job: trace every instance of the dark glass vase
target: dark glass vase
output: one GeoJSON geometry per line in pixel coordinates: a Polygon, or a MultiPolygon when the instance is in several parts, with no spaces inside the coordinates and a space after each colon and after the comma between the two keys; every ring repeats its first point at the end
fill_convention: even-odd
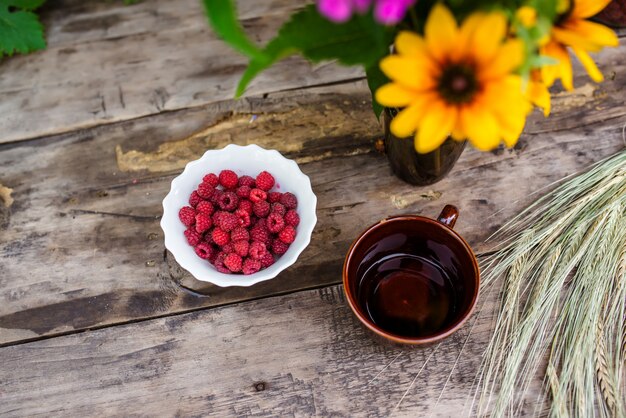
{"type": "Polygon", "coordinates": [[[466,146],[466,141],[456,141],[450,137],[435,151],[425,154],[418,154],[414,147],[413,137],[405,138],[399,138],[391,133],[389,126],[393,118],[398,112],[394,109],[386,109],[383,113],[385,136],[385,150],[392,170],[397,177],[411,184],[423,186],[435,183],[445,177],[451,170],[466,146]]]}
{"type": "Polygon", "coordinates": [[[605,7],[594,19],[608,25],[619,28],[623,28],[626,27],[626,0],[614,0],[605,7]]]}

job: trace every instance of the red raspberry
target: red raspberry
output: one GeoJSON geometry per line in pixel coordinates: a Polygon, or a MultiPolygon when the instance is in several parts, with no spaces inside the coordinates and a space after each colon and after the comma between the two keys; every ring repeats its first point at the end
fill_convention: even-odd
{"type": "Polygon", "coordinates": [[[250,257],[254,259],[259,260],[263,257],[268,253],[266,245],[262,242],[254,241],[249,247],[249,253],[250,257]]]}
{"type": "Polygon", "coordinates": [[[262,265],[262,264],[259,260],[255,260],[251,258],[246,258],[243,263],[243,267],[242,270],[245,275],[248,275],[253,274],[257,272],[261,269],[262,265]]]}
{"type": "Polygon", "coordinates": [[[258,241],[263,243],[269,248],[272,242],[272,238],[270,232],[265,226],[261,227],[256,226],[250,230],[250,237],[252,241],[258,241]]]}
{"type": "Polygon", "coordinates": [[[235,188],[238,184],[239,179],[235,172],[231,170],[222,170],[219,175],[219,182],[223,187],[227,189],[231,189],[235,188]]]}
{"type": "Polygon", "coordinates": [[[255,188],[253,189],[252,189],[250,193],[249,198],[253,203],[255,203],[259,201],[265,201],[267,198],[267,193],[261,189],[255,188]]]}
{"type": "Polygon", "coordinates": [[[278,233],[284,228],[285,224],[285,222],[282,216],[278,213],[274,212],[269,215],[266,222],[267,228],[270,232],[274,233],[278,233]]]}
{"type": "Polygon", "coordinates": [[[217,226],[212,232],[211,235],[213,241],[216,245],[221,246],[225,245],[230,241],[230,237],[228,233],[217,226]]]}
{"type": "Polygon", "coordinates": [[[229,253],[224,259],[224,265],[232,272],[240,272],[242,268],[242,257],[235,253],[229,253]]]}
{"type": "Polygon", "coordinates": [[[234,252],[243,257],[247,256],[249,251],[249,242],[246,240],[241,240],[233,241],[232,243],[234,252]]]}
{"type": "Polygon", "coordinates": [[[294,227],[287,225],[278,235],[279,239],[285,243],[290,244],[295,240],[296,235],[296,231],[294,227]]]}
{"type": "Polygon", "coordinates": [[[248,241],[249,239],[249,234],[248,230],[243,227],[237,227],[231,231],[231,240],[234,241],[240,240],[244,240],[248,241]]]}
{"type": "Polygon", "coordinates": [[[224,210],[229,211],[233,211],[237,206],[239,202],[239,199],[236,194],[231,191],[227,191],[223,193],[218,199],[218,203],[220,207],[224,210]]]}
{"type": "Polygon", "coordinates": [[[208,260],[211,264],[215,264],[215,261],[217,257],[218,253],[218,247],[211,245],[212,251],[208,259],[208,260]]]}
{"type": "Polygon", "coordinates": [[[218,226],[222,229],[227,232],[231,231],[240,225],[238,216],[232,213],[224,212],[219,218],[218,226]]]}
{"type": "Polygon", "coordinates": [[[261,262],[262,268],[266,268],[272,265],[275,261],[274,257],[271,253],[267,252],[260,260],[261,262]]]}
{"type": "Polygon", "coordinates": [[[214,249],[208,244],[204,243],[200,243],[195,247],[195,251],[198,256],[199,257],[206,260],[207,259],[211,258],[214,252],[214,249]]]}
{"type": "Polygon", "coordinates": [[[245,199],[241,199],[239,202],[238,209],[240,209],[245,210],[248,214],[252,214],[253,212],[253,203],[249,200],[245,199]]]}
{"type": "Polygon", "coordinates": [[[255,203],[254,202],[253,210],[254,214],[259,217],[267,217],[270,211],[270,204],[266,201],[262,200],[255,203]]]}
{"type": "Polygon", "coordinates": [[[208,201],[200,201],[196,207],[196,210],[201,213],[203,213],[209,216],[213,214],[214,210],[214,206],[208,201]]]}
{"type": "Polygon", "coordinates": [[[213,173],[209,173],[203,177],[203,182],[209,184],[215,188],[219,185],[219,179],[217,175],[213,173]]]}
{"type": "Polygon", "coordinates": [[[234,247],[232,243],[233,242],[230,242],[226,244],[220,249],[226,254],[229,254],[233,252],[234,252],[234,247]]]}
{"type": "Polygon", "coordinates": [[[255,181],[253,177],[246,175],[245,175],[239,178],[239,186],[246,186],[252,188],[256,187],[255,186],[255,181]]]}
{"type": "Polygon", "coordinates": [[[275,203],[280,201],[282,194],[283,193],[277,192],[270,192],[268,195],[268,199],[270,203],[275,203]]]}
{"type": "Polygon", "coordinates": [[[194,190],[190,196],[189,200],[189,204],[193,207],[195,208],[196,207],[198,203],[202,201],[202,199],[199,195],[198,192],[194,190]]]}
{"type": "Polygon", "coordinates": [[[291,209],[295,209],[297,206],[297,199],[295,195],[289,192],[285,193],[281,196],[281,198],[280,203],[284,205],[286,208],[291,209]]]}
{"type": "Polygon", "coordinates": [[[214,244],[215,244],[212,238],[212,234],[213,230],[211,229],[205,233],[203,238],[202,242],[204,242],[211,245],[214,244]]]}
{"type": "Polygon", "coordinates": [[[217,271],[221,273],[227,274],[231,274],[231,272],[224,264],[224,259],[226,258],[226,254],[223,252],[219,252],[216,257],[214,262],[214,266],[215,266],[217,271]]]}
{"type": "Polygon", "coordinates": [[[291,209],[285,214],[284,219],[286,224],[294,227],[298,226],[300,222],[300,218],[298,214],[295,210],[291,209]]]}
{"type": "Polygon", "coordinates": [[[219,206],[218,202],[220,198],[223,193],[223,191],[219,189],[215,189],[213,194],[212,195],[209,200],[214,206],[219,206]]]}
{"type": "Polygon", "coordinates": [[[201,236],[194,228],[190,228],[183,232],[189,244],[190,245],[195,247],[201,240],[201,236]]]}
{"type": "Polygon", "coordinates": [[[268,191],[273,187],[275,183],[275,179],[274,178],[270,173],[266,171],[262,171],[262,172],[258,174],[256,178],[256,182],[257,188],[262,189],[260,190],[268,191]]]}
{"type": "Polygon", "coordinates": [[[188,226],[192,226],[195,222],[195,219],[196,213],[195,209],[189,206],[185,206],[179,210],[179,218],[184,225],[190,227],[188,226]]]}
{"type": "Polygon", "coordinates": [[[251,219],[250,215],[247,211],[240,209],[239,209],[235,211],[235,215],[238,219],[238,225],[241,227],[245,228],[250,226],[251,224],[251,219]]]}
{"type": "Polygon", "coordinates": [[[203,182],[198,187],[197,191],[198,195],[204,199],[208,199],[212,197],[215,193],[215,188],[211,184],[203,182]]]}
{"type": "Polygon", "coordinates": [[[272,243],[272,250],[274,254],[279,255],[283,255],[288,250],[289,246],[289,244],[285,243],[279,239],[275,239],[272,243]]]}
{"type": "Polygon", "coordinates": [[[202,213],[198,213],[196,216],[196,231],[199,233],[203,233],[210,229],[212,225],[212,220],[210,216],[206,214],[202,213]]]}
{"type": "Polygon", "coordinates": [[[226,213],[223,211],[215,211],[212,216],[212,220],[214,225],[218,225],[219,224],[219,220],[223,213],[226,213]]]}
{"type": "Polygon", "coordinates": [[[275,203],[271,204],[271,208],[270,212],[274,213],[278,213],[279,215],[284,216],[287,210],[284,205],[281,205],[283,204],[276,202],[278,203],[275,203]]]}
{"type": "Polygon", "coordinates": [[[240,198],[248,198],[251,190],[252,189],[248,186],[241,186],[236,189],[236,195],[240,198]]]}

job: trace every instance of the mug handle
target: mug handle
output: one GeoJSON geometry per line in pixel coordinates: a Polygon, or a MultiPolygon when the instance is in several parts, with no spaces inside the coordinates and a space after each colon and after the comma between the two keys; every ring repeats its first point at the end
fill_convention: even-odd
{"type": "Polygon", "coordinates": [[[446,205],[442,210],[440,214],[437,219],[437,221],[448,227],[452,229],[457,221],[459,215],[459,211],[455,206],[451,205],[446,205]]]}

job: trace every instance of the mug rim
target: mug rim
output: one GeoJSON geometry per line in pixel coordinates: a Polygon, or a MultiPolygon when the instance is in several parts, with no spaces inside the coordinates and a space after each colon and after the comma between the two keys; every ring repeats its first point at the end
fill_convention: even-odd
{"type": "Polygon", "coordinates": [[[383,219],[371,225],[362,232],[352,243],[346,255],[342,271],[343,276],[342,280],[344,292],[350,308],[360,321],[363,324],[372,331],[384,338],[399,343],[417,345],[432,343],[444,339],[459,329],[473,313],[477,303],[479,293],[480,281],[480,271],[476,256],[471,248],[464,238],[451,228],[439,221],[426,217],[418,215],[398,215],[383,219]],[[442,332],[439,332],[427,337],[405,337],[387,331],[376,325],[361,313],[352,294],[348,281],[348,266],[353,256],[357,245],[370,233],[380,227],[390,222],[401,222],[403,221],[417,221],[429,223],[437,227],[441,228],[460,242],[471,257],[475,275],[474,274],[476,284],[468,310],[454,323],[442,332]]]}

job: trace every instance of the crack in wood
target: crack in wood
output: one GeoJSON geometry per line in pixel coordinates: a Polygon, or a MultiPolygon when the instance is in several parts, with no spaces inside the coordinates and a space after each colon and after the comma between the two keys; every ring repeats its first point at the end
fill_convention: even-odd
{"type": "Polygon", "coordinates": [[[107,216],[118,217],[129,218],[142,221],[150,221],[157,220],[161,219],[162,215],[148,216],[143,216],[137,215],[116,213],[110,212],[90,210],[76,209],[72,209],[70,212],[71,215],[82,214],[100,215],[107,216]]]}
{"type": "Polygon", "coordinates": [[[265,148],[275,149],[284,154],[301,154],[308,148],[308,155],[296,155],[294,159],[300,163],[308,163],[336,157],[366,154],[374,152],[372,147],[354,147],[337,152],[336,141],[344,143],[353,138],[369,138],[372,132],[380,131],[380,127],[372,114],[370,118],[363,119],[364,106],[357,104],[353,98],[354,105],[349,107],[335,99],[330,99],[324,106],[316,105],[299,106],[282,111],[250,113],[231,113],[218,121],[203,129],[186,137],[160,144],[156,151],[146,152],[135,150],[124,151],[121,145],[117,144],[115,150],[118,168],[125,172],[147,171],[152,172],[169,172],[182,169],[189,161],[197,159],[208,149],[219,149],[231,143],[242,145],[257,143],[261,137],[265,148]],[[257,116],[254,123],[250,122],[252,114],[257,116]],[[319,138],[325,141],[312,141],[311,138],[319,138]]]}

